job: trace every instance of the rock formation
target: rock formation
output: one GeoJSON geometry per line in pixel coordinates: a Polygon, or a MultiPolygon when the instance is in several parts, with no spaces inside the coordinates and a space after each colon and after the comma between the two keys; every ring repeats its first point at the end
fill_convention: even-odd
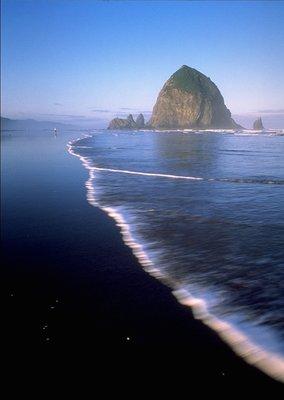
{"type": "Polygon", "coordinates": [[[140,129],[144,127],[145,125],[144,118],[143,114],[139,114],[135,122],[132,115],[130,113],[126,119],[118,118],[114,118],[110,123],[108,127],[108,129],[114,130],[121,129],[121,130],[128,129],[140,129]]]}
{"type": "Polygon", "coordinates": [[[136,129],[136,124],[133,118],[132,114],[129,114],[127,118],[128,125],[130,129],[136,129]]]}
{"type": "Polygon", "coordinates": [[[136,125],[138,129],[144,128],[145,126],[145,122],[143,114],[140,113],[137,117],[136,121],[136,125]]]}
{"type": "Polygon", "coordinates": [[[120,130],[126,129],[130,129],[128,120],[126,119],[119,118],[115,118],[111,120],[109,124],[108,129],[114,130],[115,129],[122,129],[120,130]]]}
{"type": "Polygon", "coordinates": [[[261,117],[260,117],[254,121],[253,125],[253,129],[256,130],[264,130],[264,128],[261,117]]]}
{"type": "Polygon", "coordinates": [[[229,129],[236,129],[241,128],[231,117],[231,113],[224,104],[224,100],[217,86],[205,75],[194,69],[184,65],[170,77],[164,85],[157,99],[149,124],[152,128],[165,129],[193,128],[206,129],[210,128],[229,129]]]}

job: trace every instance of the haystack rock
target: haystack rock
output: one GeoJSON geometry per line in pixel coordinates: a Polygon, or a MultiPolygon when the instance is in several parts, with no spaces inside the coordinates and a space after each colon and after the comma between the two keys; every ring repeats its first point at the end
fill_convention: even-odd
{"type": "Polygon", "coordinates": [[[178,69],[166,82],[160,92],[153,110],[152,117],[149,122],[148,125],[156,129],[180,129],[191,128],[208,129],[212,128],[219,129],[237,129],[241,128],[231,117],[231,113],[224,103],[224,100],[218,88],[210,79],[200,72],[185,65],[178,69]]]}
{"type": "Polygon", "coordinates": [[[253,129],[256,130],[264,130],[264,126],[263,125],[262,120],[263,119],[259,118],[258,119],[254,121],[253,125],[253,129]]]}

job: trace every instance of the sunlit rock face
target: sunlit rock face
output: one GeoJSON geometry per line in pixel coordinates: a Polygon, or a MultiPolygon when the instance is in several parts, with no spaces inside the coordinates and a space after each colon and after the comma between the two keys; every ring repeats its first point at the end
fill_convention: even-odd
{"type": "Polygon", "coordinates": [[[194,69],[184,65],[169,78],[160,92],[153,110],[152,117],[149,122],[150,127],[161,129],[197,128],[202,129],[214,128],[225,129],[236,129],[241,127],[231,118],[231,113],[224,103],[224,100],[217,86],[205,75],[194,69]]]}
{"type": "Polygon", "coordinates": [[[255,122],[254,120],[253,129],[256,130],[263,130],[264,128],[262,121],[261,117],[260,119],[259,117],[255,122]]]}
{"type": "Polygon", "coordinates": [[[114,119],[110,121],[108,128],[109,129],[128,129],[128,121],[125,119],[118,118],[114,118],[114,119]]]}

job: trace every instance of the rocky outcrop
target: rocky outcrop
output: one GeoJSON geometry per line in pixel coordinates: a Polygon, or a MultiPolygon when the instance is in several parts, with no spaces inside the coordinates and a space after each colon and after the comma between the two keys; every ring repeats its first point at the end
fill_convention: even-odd
{"type": "Polygon", "coordinates": [[[157,99],[149,124],[152,128],[165,129],[193,128],[206,129],[210,128],[229,129],[236,129],[241,128],[231,117],[231,113],[224,103],[224,100],[218,88],[210,79],[200,72],[185,65],[174,73],[164,85],[157,99]]]}
{"type": "Polygon", "coordinates": [[[129,124],[127,119],[115,118],[114,119],[110,121],[108,128],[108,129],[112,130],[121,129],[121,130],[126,129],[130,129],[129,124]]]}
{"type": "Polygon", "coordinates": [[[136,129],[136,124],[133,118],[132,114],[129,114],[127,118],[127,122],[128,122],[129,129],[136,129]]]}
{"type": "Polygon", "coordinates": [[[145,127],[145,122],[143,114],[140,113],[137,117],[136,121],[136,125],[138,129],[141,129],[145,127]]]}
{"type": "Polygon", "coordinates": [[[145,125],[144,118],[143,114],[139,114],[135,122],[134,118],[133,117],[130,113],[126,119],[118,118],[114,118],[110,123],[107,129],[114,130],[142,129],[145,125]]]}
{"type": "Polygon", "coordinates": [[[256,130],[264,130],[264,128],[261,117],[260,117],[254,121],[253,125],[253,129],[256,130]]]}

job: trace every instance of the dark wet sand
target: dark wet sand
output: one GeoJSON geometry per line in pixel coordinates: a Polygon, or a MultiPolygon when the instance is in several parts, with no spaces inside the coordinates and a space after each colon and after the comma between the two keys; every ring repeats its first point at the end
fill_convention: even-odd
{"type": "Polygon", "coordinates": [[[190,310],[177,302],[168,288],[144,272],[129,248],[125,246],[115,222],[101,211],[89,205],[86,201],[84,183],[88,176],[78,159],[67,154],[65,146],[68,137],[55,142],[48,138],[44,147],[41,140],[21,147],[21,157],[14,157],[11,148],[21,145],[22,139],[13,139],[7,144],[3,142],[3,152],[7,151],[6,159],[8,166],[4,171],[3,193],[3,253],[2,292],[5,296],[4,307],[4,331],[9,348],[25,348],[31,351],[41,348],[62,349],[67,346],[75,351],[88,349],[88,355],[102,353],[118,366],[120,362],[116,355],[131,356],[133,368],[143,359],[149,360],[147,374],[154,371],[164,371],[168,377],[177,374],[194,378],[209,378],[221,383],[255,385],[272,388],[278,386],[276,382],[238,358],[215,334],[198,321],[194,320],[190,310]],[[46,163],[51,163],[49,167],[45,171],[46,163]],[[36,152],[37,156],[30,158],[36,152]]]}

